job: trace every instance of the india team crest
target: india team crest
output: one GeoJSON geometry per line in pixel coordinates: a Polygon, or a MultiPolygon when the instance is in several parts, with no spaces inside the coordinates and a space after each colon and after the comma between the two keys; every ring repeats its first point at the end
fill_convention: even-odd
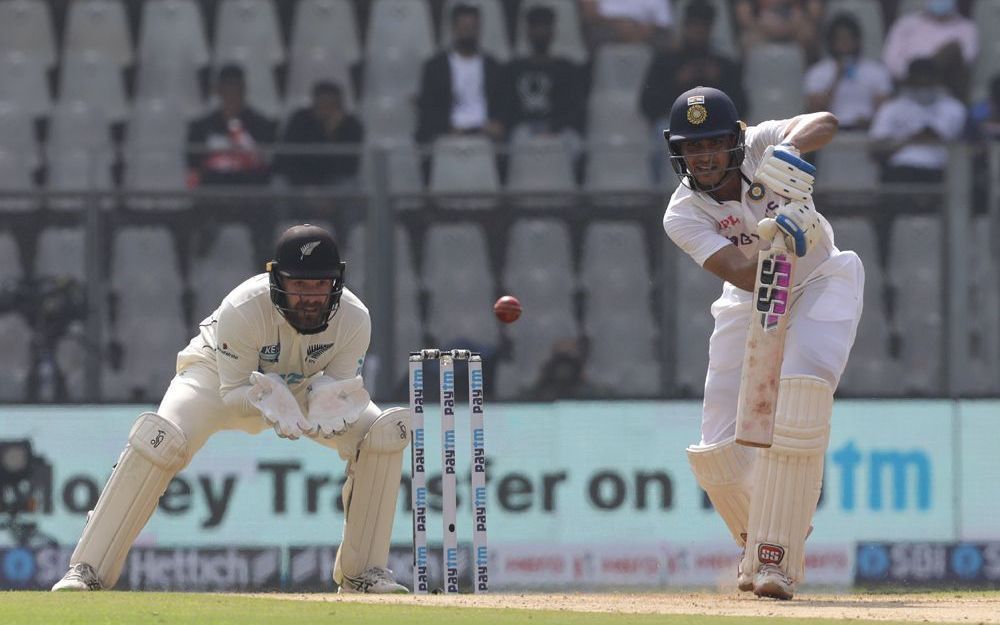
{"type": "Polygon", "coordinates": [[[748,196],[750,200],[755,201],[759,201],[763,198],[765,194],[765,190],[763,185],[755,182],[756,183],[751,184],[748,190],[748,196]]]}
{"type": "Polygon", "coordinates": [[[701,125],[707,120],[708,114],[707,110],[703,104],[697,103],[688,107],[686,115],[688,122],[694,125],[701,125]]]}

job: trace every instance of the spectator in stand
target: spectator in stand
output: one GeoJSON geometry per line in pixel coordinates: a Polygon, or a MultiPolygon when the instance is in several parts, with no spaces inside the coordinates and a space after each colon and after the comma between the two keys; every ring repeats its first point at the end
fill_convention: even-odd
{"type": "MultiPolygon", "coordinates": [[[[718,53],[711,47],[710,40],[716,14],[713,6],[706,3],[692,2],[687,6],[683,20],[680,45],[677,51],[661,51],[655,55],[647,71],[640,99],[640,107],[650,123],[656,124],[667,117],[676,97],[688,90],[699,85],[717,88],[728,93],[739,111],[745,111],[746,97],[742,82],[742,70],[738,63],[718,53]]],[[[657,137],[662,142],[662,134],[657,137]]]]}
{"type": "Polygon", "coordinates": [[[970,135],[972,139],[996,141],[1000,140],[1000,73],[991,80],[988,99],[977,103],[970,109],[970,135]]]}
{"type": "Polygon", "coordinates": [[[187,142],[190,146],[187,159],[189,168],[189,186],[216,185],[265,184],[270,180],[270,170],[267,159],[260,146],[274,143],[278,125],[247,105],[245,99],[246,87],[243,69],[232,63],[220,68],[216,89],[220,104],[219,108],[189,125],[187,142]]]}
{"type": "Polygon", "coordinates": [[[883,50],[883,61],[897,83],[904,79],[912,61],[919,58],[932,58],[938,67],[939,73],[954,96],[962,100],[966,98],[972,65],[978,53],[978,34],[975,24],[958,12],[955,0],[925,0],[924,10],[902,15],[894,22],[888,32],[883,50]]]}
{"type": "Polygon", "coordinates": [[[607,42],[630,43],[642,43],[659,48],[668,48],[671,44],[672,13],[670,3],[666,0],[582,0],[582,12],[591,46],[595,46],[607,42]]]}
{"type": "Polygon", "coordinates": [[[440,52],[429,59],[423,67],[417,104],[418,110],[416,138],[419,143],[431,143],[439,136],[447,134],[484,134],[496,140],[504,138],[503,112],[504,92],[502,68],[493,57],[480,51],[480,12],[477,7],[458,3],[451,11],[452,49],[440,52]]]}
{"type": "Polygon", "coordinates": [[[654,57],[647,71],[640,97],[640,108],[654,128],[654,143],[657,147],[654,153],[653,166],[655,175],[658,180],[662,173],[665,156],[662,146],[662,130],[668,126],[668,116],[673,103],[680,94],[697,86],[713,87],[728,93],[739,111],[745,112],[747,100],[742,80],[742,70],[740,64],[718,53],[711,47],[710,40],[716,14],[711,3],[693,2],[688,4],[683,17],[680,46],[676,51],[660,51],[654,57]]]}
{"type": "Polygon", "coordinates": [[[507,125],[513,137],[544,135],[557,135],[563,138],[570,152],[577,154],[581,150],[586,98],[586,80],[581,68],[567,59],[551,55],[550,50],[554,37],[556,14],[548,6],[535,6],[526,15],[527,35],[531,50],[530,56],[512,60],[506,68],[509,84],[506,90],[509,100],[505,108],[508,115],[507,125]]]}
{"type": "Polygon", "coordinates": [[[860,25],[854,17],[848,14],[840,14],[833,18],[827,27],[826,44],[830,56],[810,67],[804,78],[808,112],[830,111],[838,118],[841,130],[867,129],[878,107],[892,94],[892,80],[886,68],[879,62],[861,57],[862,32],[860,25]]]}
{"type": "Polygon", "coordinates": [[[736,0],[735,5],[736,18],[741,34],[741,40],[744,50],[748,50],[754,46],[764,42],[781,43],[798,43],[805,53],[808,61],[812,62],[819,58],[819,36],[823,7],[821,0],[736,0]]]}
{"type": "Polygon", "coordinates": [[[961,102],[952,96],[942,82],[937,65],[932,59],[917,59],[911,62],[907,77],[898,95],[885,103],[876,113],[870,129],[871,147],[874,157],[883,163],[882,182],[938,182],[942,180],[948,159],[947,143],[960,139],[965,125],[966,111],[961,102]]]}
{"type": "MultiPolygon", "coordinates": [[[[287,148],[301,146],[307,149],[311,147],[338,147],[359,149],[363,139],[363,127],[359,120],[345,110],[342,90],[339,85],[324,81],[316,84],[313,89],[311,106],[300,109],[293,114],[284,132],[283,142],[287,148]]],[[[285,153],[280,156],[276,168],[292,185],[350,185],[356,182],[360,159],[358,154],[304,154],[285,153]]]]}

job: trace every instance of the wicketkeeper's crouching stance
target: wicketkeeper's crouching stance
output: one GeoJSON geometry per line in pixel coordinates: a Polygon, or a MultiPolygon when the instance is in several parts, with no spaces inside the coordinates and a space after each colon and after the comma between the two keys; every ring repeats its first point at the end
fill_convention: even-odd
{"type": "Polygon", "coordinates": [[[833,394],[846,365],[862,310],[864,270],[856,253],[836,249],[830,224],[816,211],[812,199],[813,167],[799,156],[826,145],[837,131],[836,117],[820,112],[746,128],[729,97],[715,89],[698,87],[681,95],[673,105],[666,137],[673,168],[683,181],[670,200],[663,223],[669,237],[700,265],[725,281],[723,292],[711,309],[716,322],[709,349],[710,361],[705,384],[701,442],[687,449],[692,470],[745,554],[738,573],[738,588],[763,596],[790,600],[804,576],[804,545],[818,501],[829,434],[833,394]],[[748,371],[743,370],[751,312],[773,305],[774,289],[768,286],[755,293],[759,249],[779,235],[798,258],[787,259],[794,268],[791,279],[765,275],[781,293],[778,309],[788,316],[780,372],[769,378],[753,375],[761,359],[748,358],[748,371]],[[735,443],[737,407],[742,379],[753,379],[754,391],[778,389],[772,447],[762,450],[735,443]]]}
{"type": "Polygon", "coordinates": [[[308,224],[290,228],[279,238],[275,257],[266,270],[235,288],[200,326],[200,332],[178,356],[177,372],[156,412],[144,412],[133,425],[126,445],[72,555],[70,570],[52,590],[108,590],[116,584],[130,547],[150,517],[170,481],[216,431],[234,429],[256,434],[270,427],[282,438],[297,439],[304,435],[338,451],[347,464],[348,477],[342,493],[346,518],[333,576],[341,591],[379,593],[406,592],[386,568],[404,450],[409,440],[410,411],[398,408],[382,411],[370,400],[361,380],[361,367],[371,338],[368,309],[344,285],[345,268],[334,240],[326,230],[308,224]]]}

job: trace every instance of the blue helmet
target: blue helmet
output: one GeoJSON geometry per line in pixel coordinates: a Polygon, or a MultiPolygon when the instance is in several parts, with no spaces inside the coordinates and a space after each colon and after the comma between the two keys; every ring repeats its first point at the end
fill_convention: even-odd
{"type": "Polygon", "coordinates": [[[684,184],[693,190],[707,192],[719,189],[728,177],[728,173],[716,186],[709,188],[702,188],[688,170],[680,149],[680,144],[684,142],[726,136],[733,136],[734,146],[727,149],[730,155],[730,161],[726,168],[727,172],[738,171],[745,157],[745,124],[740,120],[735,106],[731,99],[722,91],[711,87],[696,87],[678,96],[671,108],[668,128],[663,131],[669,149],[671,166],[684,184]]]}

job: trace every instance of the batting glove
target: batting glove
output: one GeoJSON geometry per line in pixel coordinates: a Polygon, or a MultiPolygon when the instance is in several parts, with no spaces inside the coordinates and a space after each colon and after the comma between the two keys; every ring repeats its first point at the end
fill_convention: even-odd
{"type": "Polygon", "coordinates": [[[815,245],[821,232],[821,226],[818,212],[809,204],[798,202],[789,202],[775,212],[774,227],[785,235],[788,246],[800,257],[805,256],[809,249],[815,245]]]}
{"type": "Polygon", "coordinates": [[[788,199],[801,202],[808,202],[812,194],[816,171],[815,167],[800,157],[797,149],[790,144],[782,144],[777,146],[770,146],[765,150],[762,160],[755,173],[755,180],[764,185],[779,195],[788,199]]]}

